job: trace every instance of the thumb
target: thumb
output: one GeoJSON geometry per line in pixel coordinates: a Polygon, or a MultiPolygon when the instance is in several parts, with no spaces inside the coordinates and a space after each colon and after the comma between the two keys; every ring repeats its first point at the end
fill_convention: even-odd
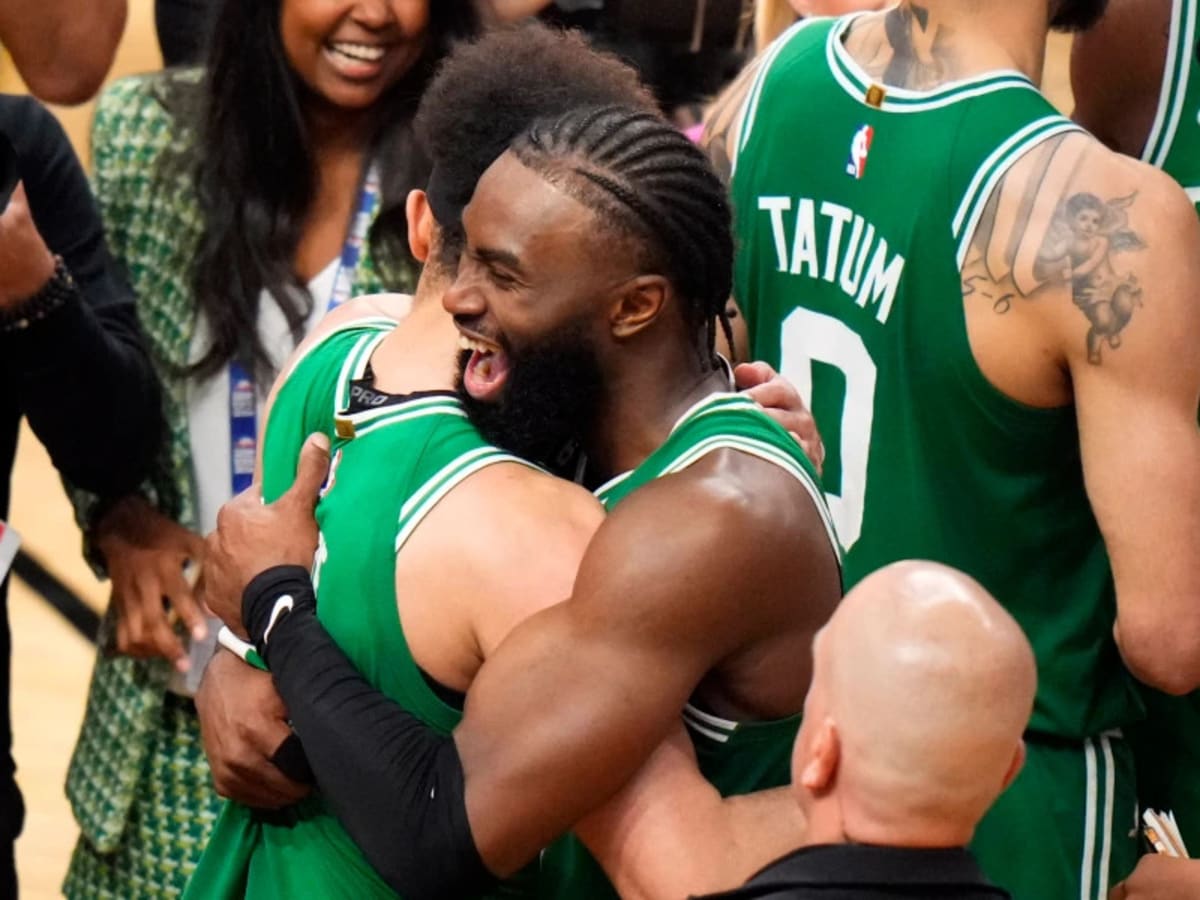
{"type": "Polygon", "coordinates": [[[775,375],[775,371],[769,364],[760,361],[758,362],[744,363],[737,365],[734,369],[735,386],[740,390],[746,390],[769,382],[775,375]]]}
{"type": "Polygon", "coordinates": [[[327,475],[330,461],[330,440],[323,432],[309,435],[301,449],[294,483],[287,493],[311,508],[315,506],[322,485],[327,475]]]}

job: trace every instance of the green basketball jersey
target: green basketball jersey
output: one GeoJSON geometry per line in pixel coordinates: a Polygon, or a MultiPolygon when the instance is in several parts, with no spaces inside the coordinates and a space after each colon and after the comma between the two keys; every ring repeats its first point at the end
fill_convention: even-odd
{"type": "MultiPolygon", "coordinates": [[[[797,479],[811,495],[826,524],[833,552],[841,556],[833,526],[820,490],[818,476],[796,442],[758,408],[754,402],[735,394],[715,393],[694,406],[681,417],[666,441],[637,468],[613,479],[595,492],[608,510],[651,480],[681,471],[715,450],[734,449],[776,464],[797,479]]],[[[791,752],[800,721],[799,715],[776,721],[740,723],[712,715],[689,704],[682,714],[703,775],[725,797],[789,784],[791,752]]],[[[618,897],[600,866],[573,835],[567,835],[543,852],[539,896],[559,900],[597,900],[618,897]]]]}
{"type": "MultiPolygon", "coordinates": [[[[264,497],[270,502],[288,488],[294,479],[299,449],[308,433],[322,431],[331,437],[332,466],[316,512],[321,536],[313,572],[321,623],[368,681],[441,734],[450,734],[462,713],[438,697],[411,656],[399,617],[395,587],[395,560],[410,535],[442,497],[476,471],[499,462],[520,462],[487,444],[469,422],[459,402],[449,393],[416,394],[370,409],[349,413],[351,382],[362,377],[371,354],[395,324],[386,320],[355,323],[324,338],[295,366],[274,401],[264,439],[262,469],[264,497]]],[[[318,794],[278,813],[262,813],[227,802],[187,892],[198,900],[241,897],[257,900],[396,898],[396,894],[378,876],[320,798],[318,794]]],[[[516,880],[498,890],[495,896],[527,896],[516,880]]]]}
{"type": "Polygon", "coordinates": [[[1173,0],[1173,6],[1167,55],[1159,103],[1152,130],[1143,153],[1143,159],[1174,177],[1185,189],[1194,203],[1200,204],[1200,60],[1197,56],[1198,45],[1197,18],[1200,0],[1173,0]]]}
{"type": "Polygon", "coordinates": [[[1074,409],[1032,409],[1003,395],[980,373],[967,339],[960,272],[984,206],[1005,172],[1033,146],[1078,128],[1059,115],[1020,72],[997,72],[922,92],[880,87],[863,72],[842,43],[852,18],[802,21],[772,46],[742,112],[732,184],[739,248],[734,291],[748,322],[754,356],[778,367],[801,390],[822,430],[828,453],[822,478],[845,552],[847,588],[885,564],[908,558],[936,560],[966,571],[983,583],[1021,623],[1035,647],[1040,681],[1032,729],[1080,739],[1138,718],[1141,706],[1112,638],[1116,600],[1106,551],[1085,494],[1074,409]]]}

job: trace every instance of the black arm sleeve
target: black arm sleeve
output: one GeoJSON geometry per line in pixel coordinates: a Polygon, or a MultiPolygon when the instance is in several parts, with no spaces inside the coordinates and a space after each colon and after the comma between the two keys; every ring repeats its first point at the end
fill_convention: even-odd
{"type": "Polygon", "coordinates": [[[270,668],[325,800],[369,861],[391,887],[410,900],[470,896],[486,890],[495,880],[483,864],[472,837],[466,811],[463,769],[453,739],[439,734],[375,689],[361,676],[318,621],[309,573],[297,566],[279,566],[261,574],[245,589],[242,614],[251,638],[270,668]],[[285,595],[291,598],[290,610],[276,602],[285,595]]]}
{"type": "Polygon", "coordinates": [[[164,436],[159,384],[142,339],[132,292],[105,245],[99,212],[82,169],[61,126],[49,112],[32,98],[0,95],[0,127],[19,153],[21,174],[35,224],[51,252],[62,256],[80,290],[80,296],[45,318],[18,332],[0,335],[0,381],[12,392],[34,431],[47,448],[56,467],[73,483],[107,498],[133,491],[145,475],[164,436]]]}

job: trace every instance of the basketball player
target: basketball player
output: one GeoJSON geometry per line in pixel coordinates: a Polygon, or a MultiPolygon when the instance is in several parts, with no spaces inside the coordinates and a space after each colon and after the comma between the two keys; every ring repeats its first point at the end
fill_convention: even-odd
{"type": "MultiPolygon", "coordinates": [[[[1159,167],[1183,186],[1194,204],[1200,204],[1200,62],[1197,57],[1199,4],[1194,0],[1112,0],[1100,23],[1075,38],[1072,56],[1072,85],[1076,101],[1074,118],[1111,148],[1159,167]]],[[[1137,763],[1138,793],[1144,807],[1174,810],[1186,844],[1193,853],[1200,852],[1200,695],[1174,699],[1149,689],[1143,691],[1149,717],[1128,731],[1137,763]]]]}
{"type": "MultiPolygon", "coordinates": [[[[460,246],[453,229],[439,229],[429,206],[418,194],[409,208],[414,253],[428,261],[410,316],[400,324],[363,317],[361,305],[339,311],[300,354],[273,402],[263,460],[266,496],[278,496],[296,471],[294,453],[310,430],[334,431],[330,410],[338,409],[333,467],[318,512],[321,540],[313,579],[322,600],[322,621],[370,682],[444,734],[460,719],[461,697],[481,663],[515,622],[566,596],[601,507],[582,489],[518,467],[515,459],[488,447],[468,423],[452,394],[453,369],[445,364],[455,325],[437,302],[456,266],[460,246]],[[462,521],[503,524],[463,545],[462,521]],[[523,559],[536,546],[538,565],[523,559]]],[[[435,150],[434,207],[451,220],[476,179],[469,166],[530,111],[559,112],[607,98],[639,100],[642,112],[653,108],[630,69],[588,52],[577,38],[528,29],[489,37],[456,53],[431,86],[421,120],[435,150]]],[[[605,860],[622,866],[623,889],[662,896],[649,879],[667,872],[671,887],[701,888],[735,882],[771,855],[764,845],[786,846],[788,810],[784,796],[770,820],[755,802],[723,804],[675,743],[663,748],[623,801],[593,817],[592,832],[606,843],[605,860]],[[631,832],[658,846],[672,840],[682,852],[642,858],[624,843],[631,832]],[[729,833],[720,830],[719,816],[740,827],[752,815],[745,863],[729,833]],[[712,850],[690,860],[685,855],[707,841],[712,850]],[[688,881],[688,871],[702,868],[706,880],[688,881]]],[[[194,897],[392,896],[318,799],[269,816],[232,804],[224,814],[188,890],[194,897]]],[[[745,400],[724,394],[703,406],[703,424],[681,427],[679,441],[698,433],[729,442],[710,422],[744,433],[735,442],[770,455],[773,442],[798,449],[745,400]]],[[[562,430],[562,410],[544,393],[516,419],[536,423],[538,436],[562,430]]],[[[514,382],[523,385],[552,355],[540,350],[527,355],[514,382]]],[[[785,746],[780,759],[743,749],[741,753],[767,766],[787,763],[785,746]]],[[[558,448],[554,439],[521,449],[535,458],[558,448]]],[[[835,565],[832,594],[818,607],[822,615],[837,597],[835,565]]],[[[439,860],[427,855],[421,863],[440,876],[439,860]]],[[[504,897],[526,891],[520,883],[504,885],[504,897]]],[[[374,299],[373,310],[394,317],[398,314],[374,299]]],[[[781,724],[784,741],[796,728],[791,721],[781,724]]],[[[810,472],[787,475],[811,486],[810,472]]],[[[825,535],[820,551],[834,557],[825,535]]],[[[662,124],[652,115],[641,126],[662,124]]]]}
{"type": "Polygon", "coordinates": [[[1200,313],[1192,294],[1200,274],[1200,230],[1185,195],[1159,171],[1113,154],[1054,110],[1037,90],[1049,27],[1083,27],[1101,14],[1103,1],[929,0],[859,17],[798,24],[765,54],[728,130],[714,135],[732,166],[740,252],[735,291],[750,328],[753,352],[780,367],[810,400],[829,447],[826,488],[847,556],[847,583],[899,558],[928,558],[965,570],[995,595],[1024,627],[1037,653],[1039,681],[1026,769],[982,823],[973,847],[989,875],[1019,898],[1101,898],[1133,865],[1135,800],[1131,752],[1118,733],[1142,715],[1132,675],[1177,694],[1200,684],[1200,561],[1192,551],[1200,525],[1200,354],[1200,313]]]}
{"type": "MultiPolygon", "coordinates": [[[[725,795],[783,784],[811,666],[811,638],[840,596],[837,549],[810,465],[792,440],[752,405],[729,393],[729,375],[713,356],[714,323],[724,307],[732,276],[731,224],[723,187],[698,150],[660,117],[620,105],[583,109],[533,127],[487,170],[463,216],[468,244],[446,302],[465,342],[460,398],[486,437],[530,459],[579,436],[609,515],[589,546],[569,599],[527,619],[485,661],[471,684],[462,721],[448,739],[373,691],[336,649],[312,612],[311,588],[304,568],[262,566],[304,559],[295,502],[264,508],[252,497],[228,508],[210,558],[226,588],[213,600],[219,614],[241,628],[237,597],[247,583],[246,626],[264,652],[327,800],[368,858],[395,888],[408,898],[459,896],[517,868],[617,791],[684,715],[705,776],[725,795]]],[[[606,861],[613,849],[650,863],[664,849],[642,829],[646,797],[625,801],[620,825],[602,811],[578,827],[606,861]]],[[[612,889],[579,846],[551,848],[540,894],[576,898],[612,896],[612,889]]],[[[481,540],[504,520],[475,516],[461,520],[460,540],[481,540]]],[[[680,870],[667,895],[700,890],[680,870]]]]}

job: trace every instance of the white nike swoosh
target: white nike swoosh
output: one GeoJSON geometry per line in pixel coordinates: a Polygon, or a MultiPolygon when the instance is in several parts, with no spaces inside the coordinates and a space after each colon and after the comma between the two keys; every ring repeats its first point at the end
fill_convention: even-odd
{"type": "Polygon", "coordinates": [[[282,615],[292,611],[294,604],[293,596],[286,594],[279,597],[276,601],[267,626],[263,635],[263,640],[264,644],[268,643],[271,632],[282,615]]]}

